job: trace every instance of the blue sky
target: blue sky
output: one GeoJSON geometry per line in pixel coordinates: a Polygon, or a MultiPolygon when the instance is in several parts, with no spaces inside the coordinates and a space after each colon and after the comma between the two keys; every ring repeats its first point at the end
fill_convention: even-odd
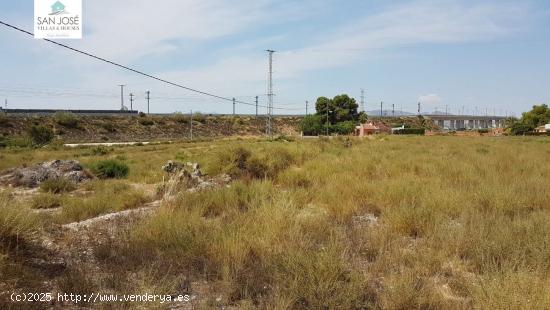
{"type": "MultiPolygon", "coordinates": [[[[346,93],[359,99],[361,87],[366,89],[366,110],[376,110],[384,100],[385,106],[415,112],[416,102],[421,101],[424,113],[447,108],[452,112],[482,113],[519,114],[535,104],[550,103],[550,2],[534,0],[512,1],[475,1],[441,0],[437,1],[325,0],[280,1],[270,0],[117,0],[83,0],[84,36],[82,40],[69,40],[65,43],[187,86],[250,102],[258,94],[262,105],[267,99],[267,49],[275,49],[275,104],[280,114],[304,113],[305,101],[314,102],[317,97],[346,93]]],[[[10,108],[118,108],[120,104],[118,84],[128,84],[126,91],[136,94],[135,106],[142,111],[146,108],[144,91],[152,91],[152,112],[197,111],[208,113],[231,113],[231,103],[201,96],[124,71],[2,27],[0,31],[0,99],[7,98],[10,108]]],[[[1,1],[0,19],[28,30],[33,30],[33,0],[1,1]]],[[[252,113],[253,107],[238,105],[237,113],[252,113]]]]}

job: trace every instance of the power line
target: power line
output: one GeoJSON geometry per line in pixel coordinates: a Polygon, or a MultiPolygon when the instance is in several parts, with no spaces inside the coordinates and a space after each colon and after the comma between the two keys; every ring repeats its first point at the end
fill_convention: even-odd
{"type": "MultiPolygon", "coordinates": [[[[226,97],[218,95],[208,92],[189,87],[173,82],[167,80],[121,64],[115,62],[95,55],[52,40],[48,39],[41,39],[47,42],[70,50],[77,53],[90,57],[95,59],[138,74],[161,82],[167,84],[180,88],[203,95],[215,98],[226,101],[233,102],[233,98],[226,97]]],[[[33,37],[35,37],[33,33],[20,28],[0,20],[0,24],[33,37]]],[[[301,109],[275,108],[271,105],[272,106],[262,106],[268,108],[272,111],[273,109],[282,110],[303,110],[301,109]]],[[[253,106],[256,104],[237,100],[236,103],[253,106]]]]}

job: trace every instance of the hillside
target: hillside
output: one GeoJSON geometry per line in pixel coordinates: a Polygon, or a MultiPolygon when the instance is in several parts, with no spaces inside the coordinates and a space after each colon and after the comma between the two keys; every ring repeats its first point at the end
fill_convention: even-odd
{"type": "MultiPolygon", "coordinates": [[[[68,143],[81,142],[109,142],[175,140],[190,138],[190,119],[188,115],[133,117],[61,115],[49,116],[0,116],[0,136],[7,137],[15,137],[25,135],[33,125],[41,125],[52,129],[58,138],[68,143]]],[[[193,115],[193,137],[198,138],[229,136],[236,136],[261,135],[265,133],[266,119],[247,116],[232,117],[228,116],[215,116],[193,115]]],[[[294,135],[298,133],[300,117],[276,117],[273,122],[274,134],[294,135]]]]}

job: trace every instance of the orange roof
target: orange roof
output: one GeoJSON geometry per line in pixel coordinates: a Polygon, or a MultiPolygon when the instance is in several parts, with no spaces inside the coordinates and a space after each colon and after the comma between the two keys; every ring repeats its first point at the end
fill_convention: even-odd
{"type": "Polygon", "coordinates": [[[371,123],[367,123],[362,125],[363,129],[370,130],[378,130],[380,129],[371,123]]]}

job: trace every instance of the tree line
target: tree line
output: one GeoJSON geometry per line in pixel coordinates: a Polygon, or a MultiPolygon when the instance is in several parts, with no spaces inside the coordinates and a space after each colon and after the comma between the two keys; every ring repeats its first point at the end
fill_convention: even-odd
{"type": "Polygon", "coordinates": [[[308,115],[301,121],[301,130],[306,135],[317,135],[329,133],[330,134],[340,134],[344,135],[352,133],[359,122],[362,123],[366,122],[367,116],[365,112],[358,112],[358,105],[355,99],[350,97],[346,94],[342,94],[331,99],[326,97],[319,97],[316,102],[316,113],[312,115],[308,115]]]}

